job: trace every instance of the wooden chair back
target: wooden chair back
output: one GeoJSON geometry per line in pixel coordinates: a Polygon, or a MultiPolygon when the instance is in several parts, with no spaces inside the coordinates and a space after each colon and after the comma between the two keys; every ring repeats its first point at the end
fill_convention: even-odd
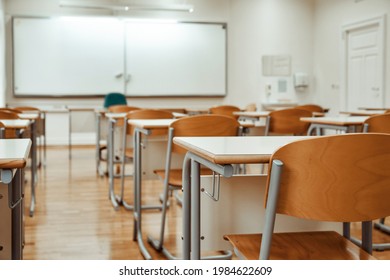
{"type": "Polygon", "coordinates": [[[11,111],[5,110],[0,110],[0,119],[19,119],[19,117],[17,113],[11,111]]]}
{"type": "Polygon", "coordinates": [[[233,115],[233,112],[241,111],[241,109],[236,106],[230,105],[221,105],[219,106],[215,106],[210,108],[209,110],[210,114],[215,114],[228,116],[238,119],[238,116],[233,115]]]}
{"type": "Polygon", "coordinates": [[[324,108],[318,105],[314,104],[306,104],[304,105],[300,105],[295,107],[295,108],[300,109],[306,110],[310,111],[314,113],[316,112],[317,113],[323,113],[325,112],[324,108]]]}
{"type": "Polygon", "coordinates": [[[245,111],[252,112],[256,111],[257,109],[257,107],[255,103],[251,103],[249,104],[245,107],[245,111]]]}
{"type": "Polygon", "coordinates": [[[364,123],[363,127],[365,132],[384,133],[390,133],[390,114],[380,114],[382,115],[377,115],[369,117],[364,123]]]}
{"type": "Polygon", "coordinates": [[[0,108],[0,111],[3,112],[9,112],[13,113],[18,114],[22,113],[22,111],[12,108],[5,107],[7,108],[0,108]]]}
{"type": "MultiPolygon", "coordinates": [[[[14,120],[19,119],[19,117],[17,113],[10,111],[1,109],[0,112],[0,121],[1,119],[6,120],[14,120]]],[[[3,134],[4,138],[8,138],[8,139],[17,137],[16,133],[16,129],[9,128],[5,128],[3,134]]]]}
{"type": "Polygon", "coordinates": [[[34,112],[38,111],[38,112],[42,111],[40,109],[36,107],[26,106],[21,106],[19,107],[15,107],[12,109],[17,110],[21,112],[34,112]]]}
{"type": "Polygon", "coordinates": [[[114,105],[109,107],[108,106],[108,111],[112,113],[127,113],[135,110],[139,110],[141,108],[132,106],[124,105],[114,105]]]}
{"type": "MultiPolygon", "coordinates": [[[[350,134],[331,136],[325,136],[294,142],[281,148],[272,155],[271,162],[277,160],[283,162],[283,169],[280,179],[279,196],[276,209],[277,213],[313,220],[344,222],[368,221],[390,215],[390,204],[387,200],[390,196],[390,134],[350,134]]],[[[267,182],[267,193],[269,192],[270,180],[267,182]]]]}
{"type": "Polygon", "coordinates": [[[266,131],[266,136],[270,133],[283,134],[302,135],[306,134],[310,124],[300,121],[300,118],[305,117],[312,117],[312,112],[307,110],[292,108],[287,109],[272,111],[269,115],[267,120],[266,131]]]}
{"type": "Polygon", "coordinates": [[[0,139],[6,138],[5,137],[5,129],[4,124],[0,122],[0,139]]]}
{"type": "MultiPolygon", "coordinates": [[[[216,136],[238,136],[240,126],[239,122],[235,119],[228,116],[218,115],[194,115],[196,116],[185,117],[177,120],[173,122],[170,126],[174,132],[174,136],[216,136]]],[[[172,148],[172,152],[177,153],[184,154],[186,150],[177,146],[178,145],[173,144],[172,148]]]]}
{"type": "Polygon", "coordinates": [[[37,119],[36,132],[39,137],[40,136],[45,135],[45,121],[43,117],[42,116],[41,111],[39,108],[30,106],[22,106],[18,107],[14,107],[13,109],[20,111],[22,113],[32,112],[36,112],[40,114],[38,120],[37,119]]]}
{"type": "MultiPolygon", "coordinates": [[[[365,133],[318,137],[294,142],[283,146],[272,155],[270,171],[266,188],[266,220],[261,241],[260,258],[269,258],[276,213],[310,220],[340,222],[364,222],[366,230],[371,230],[371,224],[366,222],[390,215],[390,205],[388,201],[390,194],[390,134],[365,133]]],[[[369,233],[362,243],[362,248],[368,249],[373,245],[369,233]]],[[[320,257],[325,258],[338,256],[332,255],[320,257]]],[[[280,238],[281,234],[274,237],[280,238]]]]}

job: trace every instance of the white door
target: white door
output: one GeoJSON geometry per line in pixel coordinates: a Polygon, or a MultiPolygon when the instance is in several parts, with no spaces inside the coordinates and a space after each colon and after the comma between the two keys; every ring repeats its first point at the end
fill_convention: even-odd
{"type": "Polygon", "coordinates": [[[344,34],[346,55],[346,76],[345,78],[346,110],[356,110],[363,107],[384,107],[384,93],[383,78],[384,74],[383,53],[383,34],[380,22],[375,22],[348,29],[344,34]]]}

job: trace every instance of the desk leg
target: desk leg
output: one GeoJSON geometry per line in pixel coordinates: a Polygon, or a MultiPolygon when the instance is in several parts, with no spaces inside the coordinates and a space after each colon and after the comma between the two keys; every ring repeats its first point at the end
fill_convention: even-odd
{"type": "Polygon", "coordinates": [[[141,168],[142,164],[141,145],[141,137],[140,132],[136,127],[134,134],[134,188],[135,186],[134,195],[134,209],[133,213],[134,217],[134,229],[133,240],[137,241],[142,254],[146,260],[151,260],[152,258],[145,246],[143,240],[141,227],[142,221],[141,190],[142,188],[141,183],[142,175],[141,168]]]}
{"type": "Polygon", "coordinates": [[[22,186],[23,182],[22,181],[22,170],[18,169],[13,179],[12,183],[12,197],[18,202],[12,201],[12,255],[12,259],[17,260],[23,260],[23,214],[22,191],[23,193],[22,186]]]}
{"type": "Polygon", "coordinates": [[[184,160],[183,165],[183,173],[182,177],[183,187],[183,201],[182,205],[183,209],[183,223],[182,221],[183,229],[183,244],[182,251],[183,259],[190,259],[191,245],[191,225],[190,221],[191,217],[191,186],[190,182],[191,174],[190,176],[191,170],[191,159],[187,153],[184,160]]]}
{"type": "Polygon", "coordinates": [[[191,226],[192,224],[191,233],[191,259],[200,260],[200,240],[201,236],[200,225],[200,164],[192,158],[191,165],[191,226]]]}
{"type": "Polygon", "coordinates": [[[100,173],[100,133],[101,135],[100,127],[101,117],[99,113],[97,113],[96,116],[96,147],[95,151],[96,161],[96,171],[99,175],[100,173]]]}
{"type": "Polygon", "coordinates": [[[115,210],[119,210],[119,205],[116,199],[114,192],[114,140],[114,122],[110,121],[109,120],[108,139],[108,145],[107,149],[108,155],[109,175],[109,198],[115,210]]]}
{"type": "Polygon", "coordinates": [[[35,193],[35,188],[37,176],[36,178],[37,167],[36,152],[37,152],[36,141],[36,124],[34,121],[31,125],[31,139],[32,143],[31,152],[31,196],[30,213],[30,217],[33,217],[35,209],[36,198],[35,193]]]}
{"type": "Polygon", "coordinates": [[[71,139],[72,127],[72,119],[71,114],[72,116],[71,110],[69,110],[69,123],[68,140],[68,145],[69,155],[69,159],[71,159],[72,155],[71,147],[72,147],[71,139]]]}
{"type": "Polygon", "coordinates": [[[46,114],[47,113],[43,112],[42,128],[43,140],[43,165],[46,166],[46,152],[47,148],[46,135],[46,114]]]}

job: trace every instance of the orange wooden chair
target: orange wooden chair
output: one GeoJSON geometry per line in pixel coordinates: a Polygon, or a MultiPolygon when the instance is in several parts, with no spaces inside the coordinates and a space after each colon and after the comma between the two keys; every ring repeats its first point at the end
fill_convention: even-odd
{"type": "Polygon", "coordinates": [[[360,133],[317,137],[309,139],[293,142],[282,147],[273,154],[270,161],[271,165],[266,188],[266,210],[263,234],[246,234],[224,235],[226,239],[232,244],[238,256],[245,259],[299,259],[303,260],[312,259],[375,259],[371,254],[372,248],[372,221],[390,214],[390,204],[387,200],[390,196],[390,135],[384,134],[370,134],[360,133]],[[274,225],[277,221],[276,214],[281,214],[310,220],[340,222],[362,222],[362,248],[358,246],[348,239],[333,231],[303,232],[274,233],[274,225]]]}
{"type": "Polygon", "coordinates": [[[265,131],[265,135],[275,134],[282,135],[306,135],[310,124],[302,122],[299,118],[306,117],[312,117],[312,112],[307,110],[292,108],[284,109],[280,110],[272,111],[267,118],[265,131]]]}
{"type": "Polygon", "coordinates": [[[236,116],[232,113],[234,112],[241,111],[241,109],[239,107],[231,105],[222,105],[218,106],[214,106],[210,108],[209,109],[210,114],[216,114],[228,116],[238,119],[239,116],[236,116]]]}

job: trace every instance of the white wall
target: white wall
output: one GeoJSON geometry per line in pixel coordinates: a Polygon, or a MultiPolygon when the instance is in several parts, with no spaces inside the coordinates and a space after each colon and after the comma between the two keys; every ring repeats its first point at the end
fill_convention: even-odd
{"type": "MultiPolygon", "coordinates": [[[[315,0],[314,25],[314,75],[316,78],[315,89],[320,103],[332,109],[331,113],[336,114],[341,110],[340,103],[343,94],[340,90],[341,86],[341,27],[345,24],[367,19],[381,15],[387,14],[387,22],[389,21],[390,4],[390,0],[365,0],[361,1],[349,0],[315,0]]],[[[390,69],[390,54],[388,51],[390,43],[390,29],[387,24],[386,35],[385,60],[385,69],[390,69]]],[[[390,106],[390,75],[385,74],[385,106],[390,106]]]]}
{"type": "Polygon", "coordinates": [[[252,102],[275,102],[281,99],[286,99],[303,103],[317,100],[311,83],[308,89],[302,92],[297,92],[294,88],[292,82],[292,76],[286,77],[263,77],[261,59],[263,55],[291,55],[291,72],[306,72],[312,78],[313,30],[313,0],[231,0],[231,14],[229,23],[229,84],[230,94],[225,102],[244,106],[252,102]],[[276,82],[282,78],[288,82],[288,92],[282,94],[277,91],[276,82]],[[271,95],[267,98],[265,90],[266,85],[271,85],[271,95]]]}

